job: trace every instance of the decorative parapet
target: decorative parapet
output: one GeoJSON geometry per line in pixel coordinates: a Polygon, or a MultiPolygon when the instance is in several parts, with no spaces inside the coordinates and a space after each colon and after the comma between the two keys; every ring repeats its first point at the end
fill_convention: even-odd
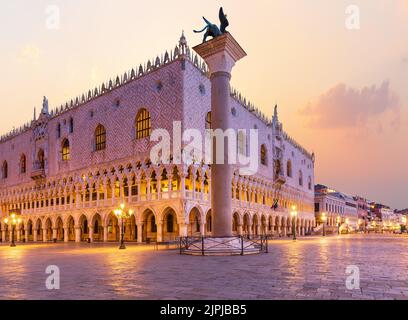
{"type": "MultiPolygon", "coordinates": [[[[208,68],[204,61],[195,54],[189,47],[183,33],[178,44],[174,49],[167,51],[163,54],[147,61],[144,65],[141,64],[137,67],[133,68],[122,75],[110,80],[76,97],[56,108],[50,111],[50,117],[53,118],[67,112],[107,93],[132,81],[140,78],[152,72],[177,60],[188,60],[198,69],[204,74],[208,74],[208,68]]],[[[0,143],[4,142],[16,136],[33,128],[36,121],[36,118],[34,120],[1,136],[0,137],[0,143]]]]}
{"type": "Polygon", "coordinates": [[[233,98],[241,105],[250,112],[254,114],[254,115],[268,126],[272,124],[272,122],[268,119],[266,115],[259,110],[255,105],[248,100],[239,92],[234,88],[231,88],[231,97],[233,98]]]}
{"type": "Polygon", "coordinates": [[[302,153],[313,161],[314,161],[314,154],[309,152],[303,147],[293,138],[290,136],[285,132],[283,132],[283,138],[288,142],[294,146],[295,148],[299,149],[302,153]]]}

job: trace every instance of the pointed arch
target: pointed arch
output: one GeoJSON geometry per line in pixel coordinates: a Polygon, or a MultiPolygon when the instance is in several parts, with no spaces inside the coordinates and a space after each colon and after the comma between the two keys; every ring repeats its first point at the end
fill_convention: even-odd
{"type": "Polygon", "coordinates": [[[265,144],[263,144],[261,145],[260,156],[260,160],[262,165],[266,166],[268,165],[267,160],[268,162],[267,155],[267,149],[265,144]]]}
{"type": "Polygon", "coordinates": [[[135,123],[136,133],[136,139],[140,139],[149,137],[151,134],[152,129],[151,118],[150,112],[145,108],[141,108],[143,109],[140,109],[136,117],[135,123]]]}
{"type": "Polygon", "coordinates": [[[100,124],[96,127],[94,134],[95,147],[95,151],[100,151],[106,149],[106,130],[104,126],[100,124]]]}
{"type": "Polygon", "coordinates": [[[66,161],[70,160],[70,144],[68,139],[66,138],[62,141],[61,146],[62,161],[66,161]]]}
{"type": "Polygon", "coordinates": [[[292,162],[293,161],[289,160],[287,162],[287,169],[286,167],[287,176],[291,178],[293,176],[292,169],[292,162]]]}
{"type": "Polygon", "coordinates": [[[2,177],[3,179],[7,179],[8,177],[8,164],[6,160],[4,160],[2,166],[2,177]]]}
{"type": "Polygon", "coordinates": [[[21,154],[20,159],[20,172],[21,174],[25,174],[27,170],[27,159],[25,154],[23,154],[25,153],[21,154]]]}
{"type": "Polygon", "coordinates": [[[167,207],[163,212],[162,216],[163,220],[162,237],[162,241],[172,241],[176,239],[179,233],[178,223],[177,219],[177,215],[174,209],[170,207],[167,207]]]}

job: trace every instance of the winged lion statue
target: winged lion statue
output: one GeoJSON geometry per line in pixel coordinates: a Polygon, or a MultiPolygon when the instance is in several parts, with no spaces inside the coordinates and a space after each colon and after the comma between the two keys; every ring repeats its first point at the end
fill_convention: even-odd
{"type": "Polygon", "coordinates": [[[225,15],[222,6],[219,11],[220,27],[219,27],[215,24],[212,23],[204,17],[203,18],[206,24],[206,25],[203,29],[199,31],[193,30],[195,33],[201,33],[205,31],[203,42],[206,42],[208,37],[210,36],[214,38],[218,37],[227,32],[226,28],[229,26],[229,22],[227,18],[227,15],[225,15]]]}

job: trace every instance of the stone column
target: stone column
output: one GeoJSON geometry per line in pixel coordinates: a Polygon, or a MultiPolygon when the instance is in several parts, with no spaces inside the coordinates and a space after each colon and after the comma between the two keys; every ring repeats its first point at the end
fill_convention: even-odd
{"type": "Polygon", "coordinates": [[[137,241],[138,243],[142,243],[143,241],[143,232],[142,234],[143,228],[143,224],[144,223],[140,222],[138,223],[137,224],[137,241]]]}
{"type": "Polygon", "coordinates": [[[67,226],[65,229],[64,227],[64,242],[69,242],[69,230],[67,226]]]}
{"type": "Polygon", "coordinates": [[[204,238],[205,234],[205,230],[206,224],[204,223],[200,223],[200,232],[201,236],[203,236],[204,238]]]}
{"type": "Polygon", "coordinates": [[[186,237],[188,232],[188,224],[182,222],[180,223],[179,224],[179,236],[182,237],[186,237]]]}
{"type": "MultiPolygon", "coordinates": [[[[236,62],[247,55],[236,41],[228,32],[218,37],[194,47],[194,49],[205,61],[209,67],[211,78],[211,114],[212,130],[220,129],[224,132],[228,129],[232,128],[231,124],[230,95],[230,82],[232,69],[236,62]]],[[[231,165],[228,164],[228,142],[224,146],[224,150],[220,150],[221,154],[217,154],[215,141],[212,142],[212,151],[213,163],[211,169],[211,202],[213,217],[213,236],[232,236],[232,172],[231,165]]],[[[230,161],[236,161],[236,159],[230,159],[230,161]]]]}
{"type": "Polygon", "coordinates": [[[48,240],[47,241],[48,234],[48,230],[49,229],[45,228],[43,230],[43,242],[47,242],[48,240]]]}
{"type": "Polygon", "coordinates": [[[93,233],[94,229],[93,226],[90,226],[88,227],[89,231],[89,237],[91,242],[93,242],[93,233]]]}
{"type": "Polygon", "coordinates": [[[76,243],[80,243],[81,241],[81,228],[79,227],[75,227],[75,241],[76,243]]]}
{"type": "Polygon", "coordinates": [[[103,241],[106,242],[108,241],[108,226],[103,226],[103,241]]]}
{"type": "Polygon", "coordinates": [[[52,240],[57,239],[57,233],[58,229],[57,228],[53,228],[52,231],[52,240]]]}
{"type": "Polygon", "coordinates": [[[103,185],[104,199],[103,197],[104,206],[106,206],[108,202],[107,201],[108,192],[107,191],[107,183],[108,182],[104,181],[103,185]]]}
{"type": "Polygon", "coordinates": [[[250,222],[249,221],[248,228],[248,235],[251,237],[253,234],[253,224],[250,222]]]}
{"type": "Polygon", "coordinates": [[[256,227],[256,232],[258,236],[262,234],[261,231],[261,226],[259,223],[256,227]]]}
{"type": "Polygon", "coordinates": [[[157,222],[156,224],[157,230],[157,242],[159,242],[159,243],[163,241],[163,231],[162,233],[163,228],[163,224],[161,222],[157,222]]]}
{"type": "Polygon", "coordinates": [[[33,242],[37,242],[38,238],[38,231],[39,230],[35,229],[33,231],[33,242]]]}
{"type": "Polygon", "coordinates": [[[243,234],[243,226],[242,225],[238,225],[237,228],[238,235],[242,236],[243,234]]]}

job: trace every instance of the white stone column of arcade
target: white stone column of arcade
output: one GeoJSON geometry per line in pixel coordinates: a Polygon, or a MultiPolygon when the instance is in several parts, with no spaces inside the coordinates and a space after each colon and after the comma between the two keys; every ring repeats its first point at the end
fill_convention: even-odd
{"type": "MultiPolygon", "coordinates": [[[[208,65],[211,77],[211,114],[212,130],[220,129],[224,131],[231,128],[230,95],[230,82],[232,69],[236,62],[246,56],[245,52],[236,41],[228,32],[223,35],[201,44],[193,48],[205,61],[208,65]]],[[[212,147],[213,153],[213,163],[211,167],[211,203],[213,215],[213,237],[228,237],[232,236],[232,192],[231,186],[232,180],[232,172],[231,165],[228,164],[228,143],[224,143],[224,149],[221,155],[217,155],[216,150],[216,141],[213,141],[212,147]],[[223,164],[216,161],[223,154],[223,164]]]]}

